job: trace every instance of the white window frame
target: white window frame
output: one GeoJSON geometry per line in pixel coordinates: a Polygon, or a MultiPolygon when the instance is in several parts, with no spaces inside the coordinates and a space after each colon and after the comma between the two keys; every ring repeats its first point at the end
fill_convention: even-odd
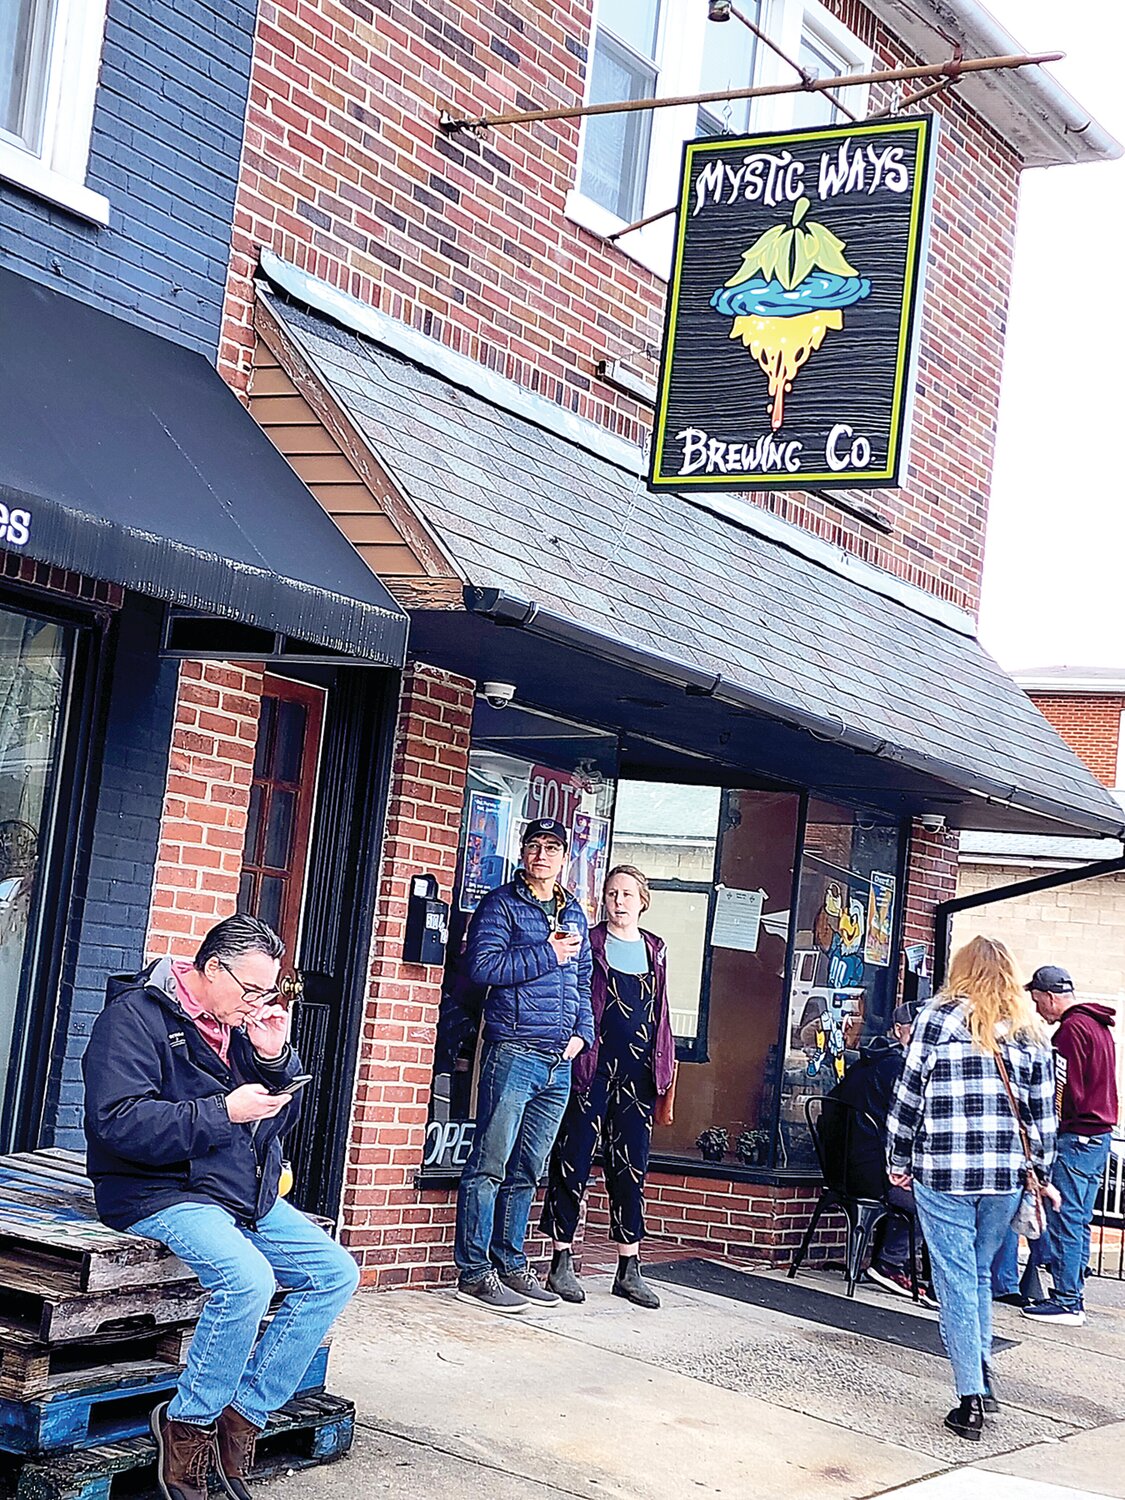
{"type": "Polygon", "coordinates": [[[0,138],[0,178],[102,226],[109,224],[110,200],[86,186],[91,133],[105,27],[107,0],[57,0],[54,22],[48,43],[42,138],[39,152],[31,151],[6,138],[0,138]]]}
{"type": "MultiPolygon", "coordinates": [[[[663,0],[655,56],[657,70],[656,98],[698,93],[706,25],[740,26],[736,18],[724,23],[708,22],[703,0],[663,0]]],[[[761,28],[791,57],[797,57],[802,36],[807,30],[832,52],[844,58],[851,71],[869,72],[874,54],[817,0],[763,0],[761,28]]],[[[653,110],[642,218],[672,206],[676,200],[683,141],[694,138],[699,106],[691,104],[653,110]]],[[[675,222],[670,216],[612,243],[627,256],[666,281],[670,271],[675,222]]],[[[605,240],[628,222],[580,192],[585,131],[581,134],[575,186],[566,196],[565,217],[605,240]]],[[[754,130],[785,130],[794,122],[794,95],[777,95],[755,101],[754,130]]],[[[755,64],[755,84],[794,82],[793,70],[771,49],[759,42],[755,64]]],[[[849,89],[845,101],[859,118],[867,110],[868,86],[849,89]]],[[[586,102],[588,102],[598,15],[596,6],[590,45],[586,102]]]]}

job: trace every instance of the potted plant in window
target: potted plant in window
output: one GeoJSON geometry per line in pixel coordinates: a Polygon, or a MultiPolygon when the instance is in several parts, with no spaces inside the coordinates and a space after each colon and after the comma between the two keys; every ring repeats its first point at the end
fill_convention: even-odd
{"type": "Polygon", "coordinates": [[[747,1166],[763,1165],[768,1155],[770,1138],[768,1131],[756,1128],[743,1130],[737,1138],[735,1149],[738,1160],[747,1166]]]}
{"type": "Polygon", "coordinates": [[[696,1145],[705,1161],[721,1162],[729,1148],[729,1135],[725,1128],[712,1126],[702,1132],[697,1138],[696,1145]]]}

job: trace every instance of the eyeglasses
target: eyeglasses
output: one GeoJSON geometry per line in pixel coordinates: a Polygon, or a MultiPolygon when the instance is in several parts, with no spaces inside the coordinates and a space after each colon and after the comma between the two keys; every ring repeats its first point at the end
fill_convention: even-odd
{"type": "Polygon", "coordinates": [[[281,991],[277,986],[266,990],[244,984],[228,965],[222,959],[216,959],[220,966],[238,986],[245,997],[259,1003],[265,1003],[279,998],[281,991]]]}
{"type": "Polygon", "coordinates": [[[523,846],[523,852],[540,855],[547,854],[552,854],[564,852],[564,846],[558,841],[553,839],[543,842],[534,839],[523,846]]]}

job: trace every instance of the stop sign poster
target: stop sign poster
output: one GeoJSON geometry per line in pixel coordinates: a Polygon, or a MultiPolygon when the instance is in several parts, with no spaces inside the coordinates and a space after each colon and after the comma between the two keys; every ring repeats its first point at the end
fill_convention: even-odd
{"type": "Polygon", "coordinates": [[[923,269],[934,121],[925,115],[735,139],[719,137],[686,144],[649,477],[652,488],[731,490],[890,487],[897,484],[904,459],[912,382],[913,344],[923,269]]]}

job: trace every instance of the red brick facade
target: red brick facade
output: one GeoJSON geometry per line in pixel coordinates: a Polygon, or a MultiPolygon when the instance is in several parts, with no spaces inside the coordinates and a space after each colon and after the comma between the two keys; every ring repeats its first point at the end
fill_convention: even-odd
{"type": "MultiPolygon", "coordinates": [[[[478,0],[401,5],[391,0],[261,0],[219,369],[241,396],[247,391],[253,350],[253,280],[262,248],[535,393],[639,444],[646,438],[650,409],[599,380],[598,361],[618,359],[654,379],[666,295],[664,283],[624,252],[566,219],[564,200],[576,183],[580,125],[571,121],[446,138],[437,130],[438,115],[582,101],[593,0],[478,0]]],[[[886,536],[818,496],[774,494],[754,502],[943,599],[974,609],[978,600],[1020,164],[1000,138],[953,93],[932,102],[942,122],[910,466],[905,487],[875,497],[894,529],[886,536]]],[[[400,712],[342,1209],[343,1235],[370,1285],[428,1284],[450,1273],[453,1195],[414,1185],[423,1154],[440,989],[438,972],[401,962],[408,876],[433,870],[447,898],[453,885],[471,727],[473,684],[418,664],[407,673],[400,712]]],[[[242,668],[186,665],[167,793],[165,836],[153,905],[152,951],[187,952],[210,922],[235,908],[261,680],[242,668]]],[[[650,1231],[691,1244],[761,1258],[787,1257],[807,1221],[812,1192],[654,1172],[649,1191],[650,1231]]],[[[905,940],[932,943],[932,906],[955,893],[956,839],[915,829],[906,897],[905,940]]],[[[874,52],[876,67],[915,61],[857,0],[828,0],[829,5],[874,52]]],[[[589,1222],[604,1229],[607,1205],[600,1190],[591,1194],[589,1222]]]]}
{"type": "Polygon", "coordinates": [[[1119,785],[1118,756],[1125,697],[1111,694],[1056,694],[1032,691],[1029,696],[1039,710],[1102,783],[1112,788],[1119,785]]]}
{"type": "MultiPolygon", "coordinates": [[[[404,6],[381,0],[262,0],[219,367],[236,388],[244,391],[250,372],[252,280],[262,248],[538,393],[634,441],[642,441],[651,418],[647,408],[597,379],[598,360],[619,358],[653,378],[664,309],[665,284],[629,256],[565,218],[565,197],[576,181],[580,125],[567,121],[446,138],[437,130],[438,115],[581,102],[591,22],[591,0],[546,7],[526,0],[404,6]]],[[[952,94],[931,101],[942,123],[911,462],[906,487],[877,496],[895,531],[886,537],[816,496],[758,495],[758,503],[937,595],[974,608],[978,599],[1018,190],[1018,162],[997,134],[952,94]]],[[[855,0],[830,0],[830,5],[874,51],[877,67],[917,61],[855,0]]]]}
{"type": "Polygon", "coordinates": [[[186,660],[182,666],[169,766],[159,859],[153,891],[147,948],[150,956],[192,957],[207,929],[236,910],[261,700],[263,672],[262,667],[186,660]]]}
{"type": "Polygon", "coordinates": [[[418,666],[407,672],[399,715],[370,974],[370,989],[361,1034],[361,1052],[343,1205],[344,1240],[360,1262],[365,1282],[382,1287],[433,1280],[450,1262],[453,1209],[447,1192],[419,1194],[413,1182],[422,1160],[441,985],[441,971],[401,962],[410,875],[422,870],[434,872],[446,898],[453,885],[467,767],[474,685],[449,674],[418,666]]]}

